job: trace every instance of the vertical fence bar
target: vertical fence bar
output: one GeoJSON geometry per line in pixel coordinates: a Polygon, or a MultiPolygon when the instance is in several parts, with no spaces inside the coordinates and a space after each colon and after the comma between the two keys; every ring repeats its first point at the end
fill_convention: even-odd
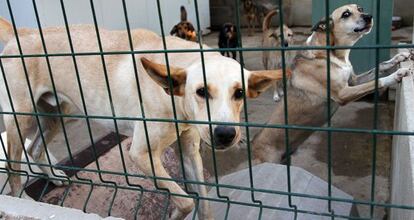
{"type": "MultiPolygon", "coordinates": [[[[180,136],[179,127],[177,120],[177,114],[176,109],[175,100],[173,92],[173,85],[172,80],[169,80],[169,87],[170,93],[173,112],[174,121],[177,139],[177,142],[180,153],[180,158],[181,170],[183,175],[183,179],[186,180],[185,169],[183,162],[183,158],[182,147],[180,136]]],[[[160,25],[161,34],[164,53],[165,61],[166,61],[167,71],[168,78],[171,79],[171,75],[169,61],[167,49],[167,45],[165,37],[163,21],[161,7],[160,0],[157,0],[157,8],[160,25]]],[[[187,186],[185,183],[185,187],[187,193],[188,191],[187,186]]],[[[155,186],[158,188],[157,182],[155,180],[155,186]]],[[[152,161],[152,154],[150,154],[151,159],[152,161]]],[[[170,193],[169,189],[167,191],[170,193]]],[[[155,173],[154,171],[154,175],[155,177],[155,173]]]]}
{"type": "MultiPolygon", "coordinates": [[[[375,62],[376,66],[375,71],[375,81],[374,104],[374,115],[373,128],[375,131],[378,127],[378,96],[379,96],[378,92],[379,70],[379,64],[380,60],[379,53],[379,48],[375,47],[375,62]]],[[[372,160],[372,169],[371,173],[372,175],[371,182],[371,186],[370,199],[371,203],[375,202],[375,195],[376,173],[376,163],[377,139],[377,135],[373,133],[373,137],[372,160]]],[[[381,0],[376,0],[376,16],[378,20],[376,24],[375,42],[376,46],[379,45],[380,35],[380,22],[381,22],[380,18],[381,18],[380,14],[381,0]]],[[[374,216],[374,209],[375,205],[370,204],[370,218],[372,219],[374,216]]]]}
{"type": "MultiPolygon", "coordinates": [[[[63,0],[60,0],[60,4],[64,21],[67,36],[71,55],[73,64],[74,65],[75,73],[80,94],[80,97],[82,104],[83,115],[88,116],[88,111],[86,105],[85,99],[84,98],[84,94],[80,77],[80,73],[78,67],[74,49],[74,47],[72,39],[69,25],[65,7],[64,2],[63,0]]],[[[85,117],[85,121],[87,125],[88,133],[89,138],[91,143],[94,160],[98,170],[99,170],[99,163],[96,151],[96,147],[93,138],[89,117],[85,117]]],[[[86,208],[89,201],[94,188],[93,189],[94,185],[92,180],[84,178],[80,178],[76,173],[76,177],[79,179],[89,182],[90,186],[90,191],[89,191],[85,202],[82,210],[86,212],[86,208]]],[[[98,172],[99,177],[102,178],[100,173],[98,172]]],[[[63,205],[63,200],[62,203],[63,205]]]]}
{"type": "MultiPolygon", "coordinates": [[[[51,67],[47,49],[40,20],[37,8],[36,1],[32,0],[33,8],[35,13],[36,21],[39,31],[39,35],[41,39],[42,46],[44,54],[46,55],[45,57],[47,65],[49,77],[52,85],[52,89],[54,97],[56,101],[57,105],[58,114],[61,115],[62,114],[61,105],[58,98],[57,91],[51,67]]],[[[71,151],[67,134],[63,119],[60,115],[59,119],[61,125],[66,146],[71,163],[74,164],[73,161],[73,157],[71,151]]],[[[46,142],[45,144],[45,151],[49,164],[51,165],[51,161],[49,153],[46,147],[46,142]]],[[[69,186],[71,183],[71,179],[67,177],[65,177],[69,183],[69,186]]],[[[44,190],[39,198],[39,201],[42,197],[42,196],[45,191],[44,190]]],[[[51,166],[51,171],[54,175],[55,175],[53,170],[51,166]]],[[[67,195],[67,193],[64,194],[67,195]]],[[[46,191],[46,186],[45,189],[46,191]]],[[[67,190],[69,189],[68,187],[67,190]]],[[[64,202],[64,197],[63,200],[64,202]]]]}
{"type": "MultiPolygon", "coordinates": [[[[251,195],[251,201],[260,205],[259,208],[259,212],[258,219],[261,219],[262,217],[263,212],[262,201],[255,198],[254,190],[254,184],[252,166],[252,157],[251,153],[252,151],[250,141],[250,127],[247,125],[246,127],[245,125],[247,143],[246,141],[247,149],[248,163],[249,177],[249,181],[250,187],[252,190],[250,191],[251,195]]],[[[246,90],[244,70],[244,61],[243,50],[239,50],[240,63],[241,71],[241,77],[243,92],[244,92],[243,99],[243,108],[245,121],[248,125],[249,120],[248,115],[248,107],[246,94],[246,90]]],[[[235,0],[236,8],[236,12],[237,30],[238,30],[237,34],[238,38],[238,47],[242,48],[241,24],[240,23],[240,14],[239,7],[240,9],[239,0],[235,0]]]]}
{"type": "MultiPolygon", "coordinates": [[[[218,177],[215,148],[215,144],[212,126],[211,114],[210,110],[209,97],[206,95],[205,97],[207,110],[208,122],[210,136],[213,161],[214,173],[217,198],[218,197],[227,201],[227,204],[226,213],[224,219],[227,219],[230,207],[230,203],[228,201],[230,200],[227,196],[223,196],[220,194],[220,190],[218,177]]],[[[203,48],[203,45],[201,41],[201,31],[198,31],[198,39],[200,51],[200,55],[202,67],[203,75],[203,80],[204,88],[208,88],[207,83],[205,64],[203,48]]],[[[200,30],[200,24],[198,8],[198,4],[197,0],[194,0],[195,5],[196,17],[197,25],[197,29],[200,30]]]]}
{"type": "MultiPolygon", "coordinates": [[[[291,193],[292,192],[291,185],[291,149],[289,141],[289,129],[285,127],[285,147],[286,157],[287,181],[288,201],[288,206],[294,209],[294,219],[297,219],[297,206],[293,203],[291,193]]],[[[282,60],[283,81],[283,85],[284,97],[283,95],[284,103],[284,125],[289,125],[288,104],[288,94],[287,87],[286,66],[285,45],[282,43],[280,47],[281,58],[282,60]]],[[[278,5],[280,13],[279,14],[280,23],[279,28],[280,30],[281,42],[284,42],[284,31],[283,26],[284,22],[283,9],[283,0],[280,0],[278,5]]]]}

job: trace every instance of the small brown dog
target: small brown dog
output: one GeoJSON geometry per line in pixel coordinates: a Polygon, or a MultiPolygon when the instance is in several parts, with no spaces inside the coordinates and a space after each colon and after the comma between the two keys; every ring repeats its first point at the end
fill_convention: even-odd
{"type": "MultiPolygon", "coordinates": [[[[264,19],[262,28],[263,32],[262,39],[262,47],[267,48],[276,47],[280,47],[282,46],[287,47],[294,43],[293,35],[293,31],[284,24],[283,25],[283,41],[282,43],[281,31],[280,27],[275,28],[271,28],[271,18],[277,14],[277,10],[272,10],[266,15],[264,19]]],[[[281,68],[282,66],[282,55],[280,51],[262,51],[262,59],[264,67],[266,70],[281,68]]],[[[281,96],[283,96],[283,88],[280,81],[274,84],[274,93],[273,97],[274,101],[280,101],[281,96]]],[[[294,57],[296,53],[295,51],[285,51],[285,62],[286,66],[290,66],[294,57]]]]}
{"type": "Polygon", "coordinates": [[[181,12],[181,20],[178,24],[174,26],[170,32],[170,35],[174,35],[183,39],[196,42],[197,40],[197,35],[194,27],[191,22],[187,21],[187,14],[186,10],[184,6],[181,6],[180,10],[181,12]]]}

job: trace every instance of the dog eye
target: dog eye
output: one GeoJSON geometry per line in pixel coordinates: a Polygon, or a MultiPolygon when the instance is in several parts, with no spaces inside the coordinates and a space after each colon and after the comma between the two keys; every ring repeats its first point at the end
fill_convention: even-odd
{"type": "Polygon", "coordinates": [[[342,14],[342,18],[347,18],[351,16],[351,13],[348,11],[347,11],[342,14]]]}
{"type": "Polygon", "coordinates": [[[363,11],[364,13],[364,9],[360,7],[359,6],[358,11],[362,13],[363,11]]]}
{"type": "Polygon", "coordinates": [[[244,95],[244,91],[241,89],[236,89],[234,93],[234,98],[237,100],[241,99],[241,97],[242,99],[244,95]]]}
{"type": "Polygon", "coordinates": [[[204,87],[197,89],[196,92],[197,95],[202,98],[207,98],[205,97],[210,98],[211,98],[210,94],[208,93],[208,89],[207,91],[204,87]]]}

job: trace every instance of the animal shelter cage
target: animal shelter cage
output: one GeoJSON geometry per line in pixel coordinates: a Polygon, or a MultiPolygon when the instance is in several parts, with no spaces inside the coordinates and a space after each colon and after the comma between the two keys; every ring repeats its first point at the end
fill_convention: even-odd
{"type": "MultiPolygon", "coordinates": [[[[195,199],[195,210],[200,207],[200,201],[204,200],[221,204],[227,210],[223,218],[227,220],[229,211],[235,205],[247,208],[259,209],[258,219],[262,219],[262,210],[275,210],[292,213],[296,220],[300,214],[306,214],[312,219],[326,218],[337,219],[374,219],[374,208],[381,207],[387,209],[400,209],[414,212],[413,205],[387,203],[375,201],[376,185],[376,166],[377,160],[376,147],[379,135],[396,136],[414,136],[414,131],[383,130],[378,128],[379,76],[378,70],[381,59],[381,51],[396,48],[414,48],[414,44],[396,45],[381,44],[380,37],[376,37],[375,44],[359,46],[297,46],[264,48],[243,47],[241,33],[237,31],[239,47],[235,48],[220,49],[203,47],[203,36],[198,34],[198,49],[168,49],[165,38],[168,34],[164,32],[164,18],[160,8],[164,1],[157,0],[153,13],[157,13],[162,38],[163,50],[134,50],[131,31],[127,0],[117,0],[122,7],[128,38],[129,51],[104,51],[101,41],[96,9],[96,0],[89,0],[89,11],[95,29],[99,51],[93,52],[76,52],[72,44],[72,34],[67,15],[66,0],[59,1],[61,15],[64,21],[64,29],[67,35],[70,53],[48,53],[37,5],[39,1],[32,0],[33,10],[44,53],[38,54],[24,53],[20,41],[11,0],[0,0],[5,2],[19,50],[19,55],[0,54],[0,71],[6,86],[5,91],[9,92],[9,87],[14,86],[7,83],[3,61],[9,59],[18,59],[24,66],[27,60],[33,58],[45,59],[50,80],[53,88],[53,97],[58,105],[56,111],[46,113],[37,111],[35,97],[33,96],[28,71],[24,69],[27,86],[34,112],[2,111],[0,115],[12,115],[17,125],[17,117],[31,117],[35,119],[36,125],[42,131],[39,118],[45,117],[57,119],[66,144],[61,148],[66,148],[68,156],[64,161],[54,164],[45,145],[45,150],[48,163],[39,163],[31,161],[25,148],[25,140],[20,140],[23,150],[23,161],[9,160],[7,154],[7,143],[3,136],[0,137],[1,149],[6,156],[0,159],[0,163],[8,164],[17,163],[28,166],[30,172],[22,170],[13,170],[0,167],[0,174],[14,174],[26,178],[24,185],[29,195],[40,201],[51,190],[52,181],[64,178],[69,183],[55,200],[58,205],[64,206],[73,184],[88,186],[88,190],[84,192],[85,199],[77,205],[88,213],[88,205],[93,198],[92,194],[100,187],[110,189],[106,214],[111,216],[113,207],[120,203],[119,192],[124,191],[134,194],[132,215],[135,219],[139,210],[145,205],[142,199],[144,194],[162,195],[165,199],[155,210],[161,213],[162,220],[168,218],[172,197],[183,197],[195,199]],[[137,77],[136,54],[165,54],[166,65],[169,66],[168,54],[191,53],[200,55],[203,68],[204,85],[207,89],[206,71],[203,56],[207,53],[223,51],[236,51],[239,56],[243,91],[246,91],[243,68],[244,64],[243,53],[254,51],[274,51],[282,51],[283,85],[288,85],[288,67],[285,63],[285,52],[293,50],[322,50],[327,52],[326,124],[320,127],[292,124],[288,121],[289,112],[287,111],[289,91],[283,86],[284,94],[284,116],[285,120],[283,124],[268,124],[249,121],[246,94],[243,95],[243,122],[235,123],[212,121],[208,97],[205,98],[208,120],[204,121],[178,119],[175,104],[175,97],[172,93],[173,89],[173,81],[169,81],[169,88],[174,118],[148,118],[145,113],[146,109],[141,108],[142,116],[120,116],[114,111],[110,85],[108,78],[106,58],[110,56],[127,55],[133,60],[135,74],[137,77]],[[248,162],[249,188],[220,183],[216,161],[216,150],[212,139],[211,153],[214,172],[211,178],[212,182],[199,182],[186,178],[183,159],[182,144],[180,140],[179,127],[186,124],[200,124],[209,126],[210,139],[214,138],[212,125],[238,126],[245,130],[248,162]],[[373,50],[375,55],[376,77],[375,84],[377,89],[374,94],[374,122],[371,129],[340,128],[332,126],[331,118],[332,114],[330,70],[330,51],[342,49],[365,50],[373,50]],[[135,121],[143,123],[148,151],[151,153],[147,123],[173,123],[176,130],[179,168],[180,176],[167,179],[154,175],[132,173],[125,162],[127,155],[122,145],[125,136],[119,132],[117,121],[135,121]],[[372,136],[372,154],[369,159],[372,165],[370,185],[371,198],[367,200],[350,199],[334,196],[332,182],[332,149],[332,133],[349,133],[368,134],[372,136]],[[327,179],[326,196],[317,196],[292,191],[291,148],[289,141],[289,133],[293,130],[319,131],[327,134],[326,156],[327,160],[327,179]],[[256,183],[263,180],[253,178],[253,159],[250,141],[252,137],[248,128],[272,128],[281,129],[285,132],[286,172],[286,190],[273,190],[257,188],[256,183]],[[111,115],[90,115],[83,97],[84,93],[77,64],[77,57],[99,56],[103,70],[102,76],[105,80],[111,109],[111,115]],[[82,114],[67,114],[62,111],[54,82],[53,70],[49,60],[57,57],[70,57],[73,63],[78,84],[75,90],[79,90],[83,104],[82,114]],[[87,127],[87,134],[91,147],[88,152],[87,162],[79,162],[79,156],[74,153],[67,136],[66,121],[73,119],[85,120],[87,127]],[[111,146],[118,146],[121,171],[106,170],[101,168],[99,157],[111,146]],[[331,203],[358,205],[369,207],[369,215],[365,217],[337,214],[331,203]],[[107,120],[114,124],[115,132],[97,142],[91,124],[92,120],[107,120]],[[305,198],[325,202],[328,206],[328,212],[321,212],[299,209],[295,198],[305,198]],[[265,204],[257,197],[258,193],[280,195],[284,197],[289,207],[265,204]],[[220,193],[224,189],[232,189],[250,193],[250,202],[233,201],[227,196],[220,193]],[[184,188],[188,195],[175,194],[158,185],[157,180],[163,180],[177,182],[184,188]],[[203,197],[187,188],[189,184],[207,186],[216,191],[216,197],[203,197]],[[60,169],[64,171],[70,178],[59,176],[49,177],[31,167],[35,166],[60,169]],[[154,188],[135,183],[140,179],[150,180],[154,184],[154,188]],[[79,175],[80,171],[98,176],[98,180],[79,175]],[[115,176],[124,179],[124,184],[119,183],[111,178],[115,176]],[[94,168],[84,168],[88,163],[94,163],[94,168]]],[[[235,0],[237,21],[236,25],[240,31],[241,9],[242,1],[235,0]]],[[[383,0],[376,0],[374,20],[381,17],[383,0]]],[[[199,1],[194,0],[196,18],[195,29],[200,30],[199,1]]],[[[332,1],[324,0],[324,16],[329,18],[332,1]]],[[[382,28],[380,22],[375,22],[375,37],[380,35],[382,28]]],[[[135,79],[141,104],[142,98],[138,77],[135,79]]],[[[328,45],[330,40],[328,19],[326,35],[328,45]]],[[[6,190],[7,181],[0,189],[0,195],[6,190]]],[[[282,10],[278,15],[282,24],[284,19],[282,10]]],[[[277,2],[278,8],[283,8],[283,0],[277,2]]],[[[11,95],[7,94],[12,107],[14,101],[11,95]]],[[[152,171],[154,174],[154,163],[150,153],[152,171]]],[[[196,219],[196,211],[188,218],[196,219]]],[[[280,26],[281,36],[283,42],[283,27],[280,26]]],[[[44,143],[45,139],[40,131],[41,138],[44,143]]],[[[168,68],[168,78],[171,73],[168,68]]]]}

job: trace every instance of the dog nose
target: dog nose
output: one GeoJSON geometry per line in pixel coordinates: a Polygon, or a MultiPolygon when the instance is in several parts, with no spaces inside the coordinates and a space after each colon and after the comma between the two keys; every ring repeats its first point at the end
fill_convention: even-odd
{"type": "Polygon", "coordinates": [[[284,43],[285,48],[286,47],[290,46],[289,45],[289,44],[286,40],[284,43]]]}
{"type": "Polygon", "coordinates": [[[217,148],[227,147],[231,144],[234,139],[236,135],[236,130],[234,127],[228,126],[217,126],[214,130],[214,135],[215,143],[217,148]]]}
{"type": "Polygon", "coordinates": [[[372,20],[373,16],[368,14],[364,14],[363,16],[363,20],[368,23],[370,23],[372,20]]]}

